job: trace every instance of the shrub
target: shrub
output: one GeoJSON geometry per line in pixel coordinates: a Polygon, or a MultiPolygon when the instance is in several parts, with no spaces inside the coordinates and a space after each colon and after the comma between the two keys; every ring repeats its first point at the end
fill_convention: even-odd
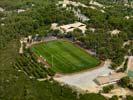
{"type": "Polygon", "coordinates": [[[115,87],[112,85],[107,85],[109,86],[104,86],[103,89],[103,93],[108,93],[115,87]]]}

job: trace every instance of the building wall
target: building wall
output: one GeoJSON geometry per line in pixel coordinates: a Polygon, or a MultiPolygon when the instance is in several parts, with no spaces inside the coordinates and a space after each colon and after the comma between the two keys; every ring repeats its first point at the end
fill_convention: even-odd
{"type": "Polygon", "coordinates": [[[133,77],[133,71],[131,70],[128,71],[128,76],[131,77],[133,77]]]}

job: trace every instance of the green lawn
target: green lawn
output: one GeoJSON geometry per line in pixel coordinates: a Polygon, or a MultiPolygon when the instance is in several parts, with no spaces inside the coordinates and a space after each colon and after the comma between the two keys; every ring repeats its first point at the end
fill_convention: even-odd
{"type": "Polygon", "coordinates": [[[51,66],[52,70],[56,71],[54,72],[70,73],[83,70],[83,69],[87,69],[96,67],[100,62],[100,61],[96,59],[97,58],[91,56],[81,48],[76,46],[73,44],[67,41],[63,40],[55,40],[57,41],[52,41],[45,43],[37,44],[39,45],[34,45],[32,48],[33,52],[35,52],[38,56],[42,55],[51,66]]]}

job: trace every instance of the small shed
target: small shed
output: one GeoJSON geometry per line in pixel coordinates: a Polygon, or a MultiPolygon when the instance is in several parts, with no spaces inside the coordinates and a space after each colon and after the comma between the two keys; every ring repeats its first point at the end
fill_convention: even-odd
{"type": "Polygon", "coordinates": [[[106,76],[98,76],[95,80],[95,82],[99,85],[104,85],[113,84],[120,80],[122,77],[126,76],[126,74],[124,73],[114,73],[110,74],[106,76]]]}

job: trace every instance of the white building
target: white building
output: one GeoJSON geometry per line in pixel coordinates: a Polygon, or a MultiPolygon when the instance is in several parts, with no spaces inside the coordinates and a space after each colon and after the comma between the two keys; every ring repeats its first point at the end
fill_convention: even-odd
{"type": "Polygon", "coordinates": [[[116,35],[120,33],[121,31],[117,29],[114,30],[110,32],[111,34],[112,35],[116,35]]]}
{"type": "Polygon", "coordinates": [[[90,5],[94,5],[100,7],[105,7],[103,5],[93,0],[91,0],[90,3],[90,5]]]}
{"type": "Polygon", "coordinates": [[[27,11],[23,9],[18,9],[17,12],[19,13],[27,11]]]}
{"type": "Polygon", "coordinates": [[[65,0],[63,1],[58,1],[60,2],[56,5],[62,5],[62,7],[67,7],[67,5],[72,5],[76,7],[80,6],[84,7],[88,7],[86,5],[79,2],[74,2],[69,0],[65,0]]]}
{"type": "Polygon", "coordinates": [[[62,33],[66,33],[74,31],[74,29],[79,29],[83,32],[81,33],[85,33],[86,29],[86,25],[82,23],[78,22],[75,22],[77,23],[69,24],[60,26],[56,26],[59,24],[54,23],[52,24],[51,29],[56,30],[54,29],[59,29],[62,33]]]}
{"type": "Polygon", "coordinates": [[[132,18],[133,18],[133,16],[125,16],[124,18],[128,20],[132,18]]]}
{"type": "Polygon", "coordinates": [[[5,24],[3,23],[1,23],[1,26],[5,26],[5,24]]]}
{"type": "Polygon", "coordinates": [[[4,12],[4,10],[1,6],[0,8],[0,12],[4,12]]]}

